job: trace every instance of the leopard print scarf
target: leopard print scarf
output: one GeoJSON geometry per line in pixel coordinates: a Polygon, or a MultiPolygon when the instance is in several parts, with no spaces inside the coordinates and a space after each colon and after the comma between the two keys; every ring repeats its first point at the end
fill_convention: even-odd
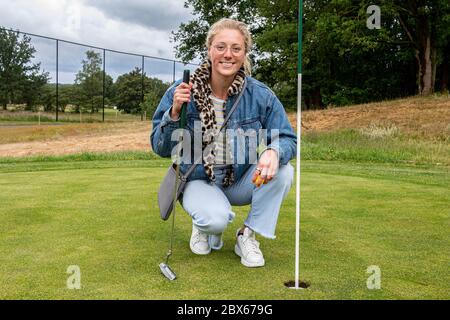
{"type": "MultiPolygon", "coordinates": [[[[211,182],[215,182],[214,166],[214,162],[217,151],[217,142],[213,141],[215,136],[220,132],[216,122],[216,118],[213,104],[210,98],[212,91],[209,81],[211,72],[211,63],[209,59],[200,65],[200,66],[191,77],[191,81],[193,84],[192,91],[192,95],[196,103],[196,106],[200,116],[203,139],[202,144],[203,165],[205,169],[206,174],[211,182]]],[[[244,84],[245,76],[244,68],[242,66],[236,75],[234,80],[228,90],[228,96],[237,95],[242,89],[244,84]]],[[[234,183],[234,173],[231,165],[226,171],[222,186],[227,187],[234,183]]]]}

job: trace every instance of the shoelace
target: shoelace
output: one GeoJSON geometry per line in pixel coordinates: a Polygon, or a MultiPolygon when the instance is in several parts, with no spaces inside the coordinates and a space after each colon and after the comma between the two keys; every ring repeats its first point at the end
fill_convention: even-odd
{"type": "Polygon", "coordinates": [[[195,242],[197,242],[201,241],[205,242],[209,239],[207,239],[207,234],[205,233],[200,232],[202,231],[196,230],[196,232],[194,236],[195,242]]]}
{"type": "Polygon", "coordinates": [[[244,238],[243,244],[245,245],[248,251],[259,255],[261,254],[259,248],[259,243],[255,238],[251,237],[247,237],[247,239],[244,238]]]}

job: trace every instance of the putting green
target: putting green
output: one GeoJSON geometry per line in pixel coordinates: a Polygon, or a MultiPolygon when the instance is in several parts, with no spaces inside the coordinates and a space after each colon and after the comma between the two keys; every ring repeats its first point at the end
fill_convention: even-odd
{"type": "Polygon", "coordinates": [[[170,223],[159,220],[156,196],[159,184],[166,170],[167,161],[137,161],[108,161],[11,163],[0,166],[0,299],[88,299],[358,299],[419,299],[424,298],[447,299],[450,293],[449,255],[450,237],[449,187],[450,175],[447,168],[340,163],[307,161],[302,163],[301,261],[300,268],[301,279],[312,283],[308,290],[291,290],[284,287],[283,283],[294,278],[295,196],[294,187],[283,206],[277,230],[277,239],[273,241],[259,238],[266,261],[266,267],[254,269],[245,268],[234,253],[234,233],[245,218],[248,207],[234,207],[237,217],[224,234],[225,248],[208,256],[196,256],[190,252],[188,243],[191,229],[189,218],[178,205],[174,253],[169,264],[179,277],[172,283],[161,276],[158,264],[163,261],[168,246],[170,223]],[[79,266],[81,290],[67,289],[68,266],[79,266]],[[369,266],[379,266],[381,273],[381,290],[368,290],[369,266]]]}

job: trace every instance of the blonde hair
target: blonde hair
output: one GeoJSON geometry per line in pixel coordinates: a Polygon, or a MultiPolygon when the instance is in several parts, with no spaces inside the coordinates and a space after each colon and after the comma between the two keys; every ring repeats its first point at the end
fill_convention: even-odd
{"type": "Polygon", "coordinates": [[[244,70],[247,75],[251,75],[251,61],[249,55],[252,45],[252,37],[250,33],[246,24],[242,22],[228,18],[222,18],[211,26],[208,32],[206,39],[206,46],[209,51],[209,49],[215,36],[221,31],[227,29],[236,30],[240,32],[244,38],[245,50],[244,70]]]}

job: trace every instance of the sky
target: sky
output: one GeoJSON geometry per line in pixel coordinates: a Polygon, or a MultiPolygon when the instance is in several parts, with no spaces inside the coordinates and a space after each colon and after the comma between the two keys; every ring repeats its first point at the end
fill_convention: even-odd
{"type": "MultiPolygon", "coordinates": [[[[191,9],[184,7],[184,0],[129,0],[125,1],[113,0],[18,0],[0,0],[0,26],[5,28],[89,45],[103,48],[149,56],[175,60],[174,44],[171,40],[171,31],[176,31],[179,25],[192,19],[191,9]]],[[[85,52],[91,48],[60,42],[58,50],[59,61],[58,66],[59,83],[73,83],[76,74],[81,67],[81,62],[85,57],[85,52]]],[[[41,63],[41,68],[49,73],[52,82],[56,82],[56,41],[32,36],[32,43],[36,50],[34,61],[41,63]]],[[[114,78],[133,69],[142,65],[142,58],[138,57],[113,53],[107,51],[105,56],[106,72],[114,78]]],[[[173,81],[173,62],[154,59],[145,58],[144,62],[146,74],[169,82],[173,81]]],[[[184,67],[182,63],[176,63],[176,79],[181,78],[184,67]]],[[[103,56],[103,51],[95,50],[103,56]]],[[[188,66],[192,71],[196,66],[188,66]]]]}

